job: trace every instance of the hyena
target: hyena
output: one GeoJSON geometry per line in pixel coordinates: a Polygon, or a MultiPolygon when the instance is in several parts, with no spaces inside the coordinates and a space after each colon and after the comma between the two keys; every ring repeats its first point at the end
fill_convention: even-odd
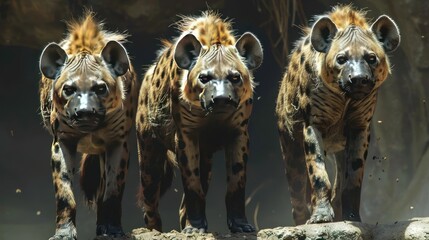
{"type": "Polygon", "coordinates": [[[360,221],[359,208],[364,168],[370,136],[370,124],[376,105],[378,89],[391,71],[387,54],[396,49],[400,41],[399,31],[394,21],[386,15],[382,15],[371,24],[367,20],[363,11],[356,10],[349,5],[334,7],[332,11],[316,17],[313,25],[305,31],[304,36],[297,43],[290,56],[290,61],[279,90],[276,109],[281,146],[286,167],[295,224],[327,222],[340,219],[360,221]],[[325,161],[328,155],[335,154],[337,168],[333,193],[325,167],[325,161]],[[311,208],[306,207],[311,194],[311,208]]]}
{"type": "Polygon", "coordinates": [[[180,210],[180,223],[183,232],[206,232],[208,226],[205,212],[207,192],[211,176],[212,154],[224,147],[225,151],[227,178],[227,191],[225,199],[227,211],[227,225],[232,232],[254,232],[254,228],[247,220],[245,214],[245,199],[246,167],[249,151],[248,122],[251,114],[254,83],[252,71],[262,65],[263,53],[260,42],[252,33],[246,32],[239,39],[234,36],[230,22],[221,18],[218,14],[208,11],[197,17],[184,17],[178,24],[181,35],[172,42],[164,41],[164,46],[155,62],[146,72],[140,92],[136,121],[138,136],[138,144],[142,191],[142,204],[144,208],[144,219],[148,228],[161,230],[161,220],[158,209],[159,199],[171,183],[172,167],[169,163],[176,158],[181,172],[184,194],[180,210]]]}
{"type": "Polygon", "coordinates": [[[44,124],[53,137],[51,149],[51,163],[56,202],[56,233],[51,239],[76,239],[76,203],[72,188],[73,177],[76,171],[76,161],[81,158],[80,171],[81,177],[80,181],[82,189],[89,203],[97,207],[97,219],[96,234],[104,236],[124,236],[121,224],[121,202],[127,173],[129,157],[127,142],[128,133],[133,125],[139,86],[127,52],[122,44],[126,39],[126,35],[103,30],[102,23],[96,22],[93,13],[88,12],[81,21],[70,23],[67,36],[59,44],[51,43],[46,46],[40,57],[40,70],[43,75],[40,82],[40,90],[41,112],[44,124]]]}

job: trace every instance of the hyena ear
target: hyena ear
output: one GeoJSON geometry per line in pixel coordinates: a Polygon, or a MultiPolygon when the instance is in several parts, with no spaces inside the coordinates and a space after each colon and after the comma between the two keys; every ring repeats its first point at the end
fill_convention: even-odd
{"type": "Polygon", "coordinates": [[[372,24],[371,29],[372,31],[380,42],[386,52],[390,52],[394,50],[399,46],[400,42],[400,35],[399,30],[396,24],[391,18],[386,15],[382,15],[372,24]]]}
{"type": "Polygon", "coordinates": [[[259,40],[258,40],[256,36],[249,32],[246,32],[240,37],[235,45],[240,55],[246,60],[246,64],[247,66],[250,70],[258,68],[261,64],[263,60],[263,52],[262,47],[259,40]]]}
{"type": "Polygon", "coordinates": [[[49,43],[45,48],[42,53],[40,58],[39,65],[40,70],[44,76],[50,79],[55,79],[60,71],[62,67],[67,60],[67,55],[66,53],[58,44],[54,43],[49,43]]]}
{"type": "Polygon", "coordinates": [[[128,71],[130,63],[126,50],[123,46],[123,45],[116,41],[109,41],[103,49],[101,53],[101,56],[103,59],[107,64],[110,70],[117,76],[122,76],[128,71]]]}
{"type": "Polygon", "coordinates": [[[189,70],[198,57],[200,53],[202,46],[201,44],[196,37],[192,34],[188,34],[184,36],[178,41],[178,42],[175,47],[174,55],[174,59],[176,63],[180,68],[189,70]]]}
{"type": "Polygon", "coordinates": [[[312,27],[310,36],[311,44],[315,50],[319,52],[326,53],[329,49],[331,45],[333,39],[338,31],[336,26],[329,17],[322,17],[316,21],[312,27]]]}

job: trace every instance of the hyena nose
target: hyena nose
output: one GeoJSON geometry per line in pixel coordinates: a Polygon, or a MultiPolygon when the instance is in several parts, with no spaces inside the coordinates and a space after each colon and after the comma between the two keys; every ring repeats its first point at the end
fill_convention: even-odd
{"type": "Polygon", "coordinates": [[[96,111],[95,108],[85,108],[79,109],[75,108],[75,117],[79,119],[88,119],[92,118],[96,115],[96,111]]]}
{"type": "Polygon", "coordinates": [[[349,75],[349,79],[354,88],[364,88],[371,84],[368,76],[366,75],[359,75],[353,76],[349,75]]]}

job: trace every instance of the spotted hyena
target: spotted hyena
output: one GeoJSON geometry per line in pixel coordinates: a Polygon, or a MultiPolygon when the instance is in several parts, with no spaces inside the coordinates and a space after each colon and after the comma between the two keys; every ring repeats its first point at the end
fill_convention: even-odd
{"type": "Polygon", "coordinates": [[[362,181],[370,136],[370,123],[375,109],[378,90],[390,72],[389,60],[386,54],[396,49],[400,41],[399,31],[394,21],[386,15],[382,15],[371,24],[367,20],[363,11],[356,10],[351,6],[338,6],[324,15],[316,16],[313,25],[305,31],[304,36],[297,43],[290,57],[289,65],[281,83],[276,109],[280,139],[288,179],[295,224],[327,222],[343,219],[361,221],[359,211],[362,181]],[[328,155],[335,154],[337,170],[333,192],[325,168],[325,161],[328,155]],[[311,208],[306,207],[311,194],[311,208]]]}
{"type": "Polygon", "coordinates": [[[51,163],[56,202],[56,233],[51,239],[76,239],[76,203],[72,188],[73,177],[77,169],[76,162],[80,157],[81,186],[89,203],[97,207],[97,220],[96,235],[119,236],[124,235],[121,225],[121,203],[128,166],[129,155],[127,144],[127,135],[133,124],[139,86],[127,53],[121,42],[125,41],[125,35],[109,32],[102,29],[102,24],[95,21],[93,14],[89,11],[81,21],[70,23],[67,37],[59,43],[51,43],[46,46],[40,58],[40,69],[43,75],[40,84],[41,112],[44,124],[53,137],[51,149],[51,163]]]}
{"type": "Polygon", "coordinates": [[[171,42],[166,41],[155,62],[146,72],[141,89],[136,119],[142,190],[141,191],[145,222],[150,229],[161,230],[161,219],[158,211],[159,199],[171,182],[171,162],[176,158],[181,172],[184,194],[180,210],[180,223],[183,232],[203,232],[207,231],[206,206],[206,196],[211,176],[212,157],[213,153],[223,148],[225,152],[227,176],[227,191],[225,199],[227,211],[227,221],[229,229],[233,232],[252,232],[256,229],[248,223],[245,214],[245,199],[246,167],[249,151],[248,122],[251,114],[254,83],[252,71],[260,66],[263,58],[262,48],[259,41],[252,33],[246,32],[239,39],[234,36],[230,22],[220,18],[219,14],[208,11],[197,17],[185,17],[177,24],[181,34],[171,42]]]}

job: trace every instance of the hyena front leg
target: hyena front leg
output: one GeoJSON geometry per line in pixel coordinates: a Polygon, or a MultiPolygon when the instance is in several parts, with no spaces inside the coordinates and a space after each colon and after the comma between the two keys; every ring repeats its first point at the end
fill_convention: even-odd
{"type": "Polygon", "coordinates": [[[186,210],[186,217],[187,215],[186,226],[181,232],[187,233],[198,232],[202,233],[207,231],[208,226],[205,211],[206,202],[204,190],[203,190],[200,177],[200,159],[199,144],[196,134],[190,134],[191,130],[189,129],[179,129],[177,132],[177,144],[176,148],[177,154],[177,158],[181,172],[183,187],[185,196],[184,197],[184,206],[186,210]]]}
{"type": "Polygon", "coordinates": [[[361,221],[359,211],[360,205],[361,189],[363,178],[365,161],[366,161],[368,145],[369,143],[370,131],[369,126],[365,129],[361,130],[350,130],[347,134],[347,140],[345,154],[346,160],[345,183],[344,189],[342,193],[342,214],[344,220],[357,221],[361,221]]]}
{"type": "MultiPolygon", "coordinates": [[[[205,149],[206,148],[202,147],[200,153],[200,176],[201,184],[205,195],[206,194],[207,194],[211,178],[212,160],[212,153],[208,153],[205,149]]],[[[179,216],[181,229],[184,229],[190,223],[187,223],[186,209],[185,204],[185,195],[183,195],[181,205],[180,204],[179,216]]]]}
{"type": "Polygon", "coordinates": [[[125,185],[125,179],[127,174],[129,158],[129,154],[126,140],[123,142],[119,142],[107,148],[105,166],[106,181],[105,190],[102,200],[98,202],[97,209],[97,227],[96,232],[97,236],[106,236],[119,237],[125,235],[122,229],[121,221],[122,209],[121,205],[123,193],[125,185]]]}
{"type": "Polygon", "coordinates": [[[245,196],[246,176],[246,172],[249,149],[249,138],[246,125],[238,130],[238,135],[232,138],[232,140],[225,145],[227,183],[227,191],[225,199],[227,211],[227,220],[228,226],[231,232],[254,232],[255,228],[250,224],[248,222],[245,213],[245,196]]]}
{"type": "Polygon", "coordinates": [[[72,188],[72,181],[75,170],[74,165],[74,161],[76,157],[76,144],[63,141],[54,140],[51,149],[51,161],[53,181],[55,190],[56,206],[56,231],[54,236],[49,239],[52,240],[64,240],[62,239],[72,240],[77,239],[76,222],[75,223],[76,213],[76,204],[72,188]]]}
{"type": "Polygon", "coordinates": [[[307,223],[313,223],[332,222],[334,218],[334,212],[330,202],[331,198],[331,186],[326,169],[324,157],[323,142],[320,132],[314,127],[310,125],[304,125],[303,133],[304,137],[304,150],[308,175],[310,183],[312,189],[311,198],[312,214],[307,223]]]}
{"type": "Polygon", "coordinates": [[[308,189],[309,187],[306,164],[305,161],[303,141],[302,130],[297,129],[294,134],[294,139],[290,136],[289,132],[280,130],[280,141],[283,159],[285,164],[287,181],[288,181],[289,190],[292,209],[292,214],[296,225],[305,224],[310,217],[310,213],[308,208],[309,198],[308,193],[310,189],[308,189]]]}
{"type": "Polygon", "coordinates": [[[140,196],[141,205],[144,211],[144,220],[147,228],[162,231],[162,223],[158,208],[161,192],[162,177],[164,174],[164,169],[166,158],[166,148],[160,143],[158,139],[152,137],[152,135],[147,132],[137,132],[137,141],[140,170],[140,181],[141,185],[140,196]]]}
{"type": "Polygon", "coordinates": [[[340,151],[336,153],[335,154],[335,180],[332,195],[331,201],[334,211],[335,217],[334,221],[339,221],[343,220],[342,209],[342,192],[344,188],[345,180],[345,162],[344,151],[340,151]]]}

